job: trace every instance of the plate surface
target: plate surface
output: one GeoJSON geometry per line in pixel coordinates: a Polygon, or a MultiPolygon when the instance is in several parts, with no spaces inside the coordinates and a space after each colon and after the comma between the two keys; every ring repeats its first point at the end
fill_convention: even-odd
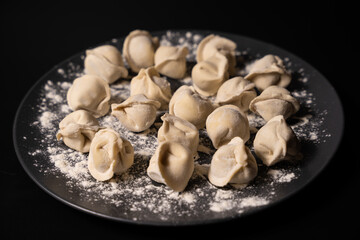
{"type": "MultiPolygon", "coordinates": [[[[211,154],[201,152],[193,176],[184,192],[180,194],[173,192],[165,186],[151,181],[146,174],[149,159],[156,149],[156,132],[161,122],[159,118],[149,130],[139,134],[131,133],[121,126],[115,118],[108,115],[99,119],[100,125],[113,128],[118,131],[133,144],[135,151],[135,162],[128,172],[107,182],[96,182],[89,174],[86,166],[87,154],[81,154],[66,147],[62,141],[57,141],[55,135],[58,129],[58,124],[71,110],[67,107],[66,94],[74,78],[82,75],[85,52],[81,52],[58,64],[37,81],[24,98],[18,109],[13,128],[13,137],[15,149],[20,163],[31,178],[44,190],[57,199],[81,211],[114,220],[141,224],[158,225],[189,225],[223,221],[248,215],[278,203],[300,190],[315,178],[331,159],[340,143],[343,131],[343,111],[339,98],[330,83],[313,67],[298,57],[276,46],[246,37],[227,33],[193,30],[195,31],[166,31],[152,32],[152,36],[158,36],[162,45],[186,45],[189,49],[188,61],[189,71],[194,64],[197,45],[202,38],[212,33],[228,38],[237,43],[239,75],[244,75],[252,61],[268,54],[278,55],[292,73],[292,82],[288,88],[301,104],[301,110],[288,121],[301,142],[303,158],[299,163],[282,163],[270,168],[259,163],[259,176],[243,190],[230,187],[217,188],[210,184],[202,172],[211,161],[211,154]]],[[[120,80],[111,85],[112,102],[124,101],[129,95],[129,80],[120,80]]],[[[214,152],[205,130],[200,130],[200,144],[214,152]]],[[[173,91],[183,84],[191,84],[190,78],[186,78],[180,81],[169,79],[173,91]]],[[[251,126],[258,128],[264,123],[260,118],[250,114],[249,120],[251,126]]],[[[111,44],[122,50],[123,37],[102,44],[111,44]]],[[[252,148],[253,133],[247,145],[252,148]]]]}

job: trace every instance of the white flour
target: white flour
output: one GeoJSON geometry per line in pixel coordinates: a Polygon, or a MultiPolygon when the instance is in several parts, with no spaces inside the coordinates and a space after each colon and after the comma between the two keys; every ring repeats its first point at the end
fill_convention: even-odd
{"type": "MultiPolygon", "coordinates": [[[[40,141],[39,148],[28,152],[29,156],[45,156],[53,165],[43,164],[37,160],[33,163],[43,174],[62,174],[67,177],[66,187],[70,193],[74,189],[81,189],[81,196],[84,200],[95,203],[103,201],[107,204],[124,208],[127,212],[137,212],[157,214],[161,220],[166,220],[173,216],[189,216],[203,212],[235,212],[239,214],[243,213],[246,209],[269,204],[276,193],[277,186],[288,183],[298,178],[301,174],[300,168],[295,166],[289,166],[285,169],[270,169],[260,164],[259,168],[262,173],[255,181],[245,188],[241,189],[231,188],[218,188],[207,182],[207,170],[212,156],[201,151],[200,156],[195,165],[195,170],[187,188],[181,193],[174,192],[165,186],[153,182],[146,174],[146,170],[149,160],[154,153],[157,146],[157,129],[162,123],[158,121],[148,130],[142,133],[133,133],[124,128],[115,117],[109,115],[99,118],[100,125],[114,129],[131,142],[135,150],[135,158],[134,165],[124,174],[116,177],[107,182],[97,182],[89,173],[87,167],[87,154],[83,154],[68,148],[61,141],[57,141],[55,137],[59,123],[71,110],[66,103],[66,94],[71,85],[71,81],[83,74],[82,66],[70,62],[64,67],[58,68],[57,72],[64,81],[58,82],[48,80],[44,86],[38,106],[38,119],[30,126],[37,127],[43,136],[40,141]]],[[[308,141],[316,145],[331,135],[326,131],[319,131],[327,112],[316,113],[316,117],[314,117],[313,107],[316,102],[316,96],[304,89],[291,92],[308,111],[304,114],[293,117],[290,124],[300,141],[308,141]]],[[[186,45],[189,49],[188,60],[194,61],[197,47],[203,36],[189,32],[182,35],[176,32],[168,32],[160,38],[162,45],[186,45]]],[[[111,84],[111,102],[120,102],[128,98],[130,92],[128,79],[111,84]]],[[[249,142],[249,148],[251,146],[254,133],[265,123],[262,118],[253,114],[249,114],[249,121],[252,132],[252,138],[249,142]]],[[[201,149],[210,154],[215,152],[205,130],[200,130],[200,141],[201,149]]],[[[312,79],[306,75],[304,69],[295,70],[299,75],[298,81],[304,84],[312,79]]],[[[191,84],[191,78],[187,76],[179,83],[184,84],[191,84]]],[[[251,51],[248,49],[238,53],[244,55],[251,51]]],[[[285,63],[291,68],[291,62],[288,58],[285,63]]],[[[141,220],[140,216],[131,218],[133,220],[141,220]]],[[[158,114],[160,117],[164,112],[158,114]]]]}

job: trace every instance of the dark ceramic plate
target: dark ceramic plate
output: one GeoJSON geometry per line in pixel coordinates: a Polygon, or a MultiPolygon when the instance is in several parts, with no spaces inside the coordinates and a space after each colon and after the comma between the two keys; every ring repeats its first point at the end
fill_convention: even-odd
{"type": "MultiPolygon", "coordinates": [[[[152,35],[160,38],[162,44],[188,44],[190,51],[189,62],[194,61],[194,51],[201,38],[211,33],[215,33],[237,42],[239,74],[244,74],[246,64],[267,54],[274,54],[280,56],[292,73],[293,80],[288,88],[301,103],[301,110],[288,121],[300,140],[302,146],[303,160],[293,163],[282,163],[270,168],[259,163],[259,175],[249,186],[243,189],[228,187],[221,189],[212,186],[201,173],[200,168],[196,168],[196,172],[184,192],[180,194],[174,193],[163,185],[152,182],[146,175],[148,161],[156,146],[156,131],[149,131],[145,134],[133,134],[126,131],[113,118],[105,117],[100,122],[104,125],[111,126],[124,134],[132,143],[135,149],[135,165],[123,176],[117,177],[110,182],[96,182],[86,171],[86,154],[79,154],[67,148],[61,141],[57,141],[55,137],[59,121],[70,111],[66,106],[66,92],[72,81],[83,72],[84,50],[57,65],[44,75],[27,93],[18,109],[13,128],[13,136],[16,152],[21,164],[29,176],[43,189],[52,196],[68,205],[85,212],[112,220],[153,225],[189,225],[223,221],[251,214],[280,202],[300,190],[314,179],[328,163],[336,151],[341,140],[343,129],[343,110],[338,96],[332,86],[319,72],[306,62],[291,53],[270,44],[242,36],[226,33],[193,30],[195,31],[167,31],[153,32],[152,35]]],[[[113,101],[124,100],[129,90],[123,82],[112,85],[113,101]]],[[[200,152],[199,165],[210,163],[211,155],[200,152]]],[[[212,148],[205,131],[200,131],[202,145],[212,148]]],[[[106,42],[122,49],[124,37],[106,42]]],[[[174,90],[181,84],[190,82],[169,79],[174,90]]],[[[251,124],[259,128],[262,122],[256,117],[251,124]]],[[[251,139],[247,146],[252,147],[251,139]]],[[[189,63],[190,70],[194,63],[189,63]]]]}

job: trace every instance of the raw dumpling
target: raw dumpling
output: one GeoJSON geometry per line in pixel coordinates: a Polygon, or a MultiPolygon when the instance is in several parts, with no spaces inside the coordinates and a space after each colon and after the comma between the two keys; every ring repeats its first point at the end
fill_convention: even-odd
{"type": "Polygon", "coordinates": [[[168,104],[172,96],[170,84],[165,78],[161,78],[159,74],[154,67],[150,67],[146,69],[141,69],[137,76],[132,79],[130,85],[130,90],[131,96],[139,94],[143,94],[149,99],[155,100],[160,102],[161,104],[160,110],[165,110],[168,108],[168,104]]]}
{"type": "Polygon", "coordinates": [[[208,135],[212,142],[214,147],[217,149],[231,141],[234,137],[238,137],[242,138],[244,142],[248,141],[250,136],[249,123],[247,117],[237,106],[231,105],[224,105],[214,110],[208,117],[206,121],[206,127],[208,135]]]}
{"type": "Polygon", "coordinates": [[[280,116],[276,116],[267,122],[257,133],[254,140],[254,148],[256,156],[260,158],[265,165],[270,166],[274,165],[280,161],[285,160],[297,159],[301,158],[301,154],[299,153],[300,147],[299,141],[291,128],[287,124],[283,116],[279,115],[280,116]]]}
{"type": "Polygon", "coordinates": [[[175,116],[165,113],[161,118],[163,122],[162,126],[158,129],[158,142],[160,143],[168,141],[177,142],[188,148],[191,152],[193,157],[196,158],[198,157],[197,149],[199,144],[199,134],[198,130],[194,125],[187,121],[175,116]]]}
{"type": "Polygon", "coordinates": [[[218,90],[215,102],[220,105],[224,105],[229,104],[235,105],[241,109],[244,112],[248,111],[250,102],[257,96],[257,94],[254,88],[255,84],[243,78],[238,76],[230,79],[226,81],[222,84],[218,90]]]}
{"type": "Polygon", "coordinates": [[[90,75],[85,75],[74,80],[72,85],[67,93],[67,101],[71,109],[75,111],[81,109],[89,111],[93,116],[97,118],[103,116],[108,112],[110,107],[109,102],[111,95],[110,89],[108,84],[98,76],[90,75]]]}
{"type": "Polygon", "coordinates": [[[259,91],[262,91],[268,87],[272,85],[276,85],[282,87],[287,87],[291,81],[291,77],[290,73],[286,70],[282,60],[277,56],[269,54],[260,59],[256,61],[251,68],[249,74],[244,78],[251,81],[255,83],[256,87],[259,91]]]}
{"type": "Polygon", "coordinates": [[[214,186],[222,187],[228,184],[232,184],[239,185],[247,184],[254,179],[257,175],[258,171],[258,167],[255,159],[251,152],[245,145],[243,140],[239,137],[235,137],[228,144],[221,146],[214,154],[211,163],[208,175],[209,180],[214,186]]]}
{"type": "Polygon", "coordinates": [[[203,39],[199,44],[197,51],[196,58],[197,62],[200,62],[205,60],[209,58],[215,54],[217,52],[221,53],[223,55],[227,58],[228,62],[228,70],[231,76],[235,73],[236,60],[235,55],[235,50],[237,46],[236,43],[226,38],[218,36],[218,35],[211,34],[203,39]]]}
{"type": "Polygon", "coordinates": [[[59,124],[60,129],[56,135],[57,140],[63,139],[63,142],[69,147],[80,152],[89,152],[91,142],[95,135],[95,133],[100,129],[99,124],[96,118],[94,117],[88,112],[84,110],[78,110],[71,113],[64,118],[59,124]]]}
{"type": "Polygon", "coordinates": [[[133,164],[134,158],[134,150],[130,142],[120,137],[120,135],[112,129],[107,128],[101,130],[96,133],[92,141],[90,148],[88,159],[88,168],[92,176],[99,181],[104,181],[108,180],[113,177],[114,174],[120,174],[126,171],[133,164]]]}
{"type": "Polygon", "coordinates": [[[160,102],[146,98],[143,94],[140,94],[131,96],[125,101],[119,104],[112,104],[111,106],[112,110],[111,114],[117,118],[125,127],[131,131],[136,132],[140,132],[145,130],[149,128],[154,122],[156,118],[156,114],[157,110],[160,106],[160,102]]]}
{"type": "Polygon", "coordinates": [[[150,178],[155,181],[166,185],[175,191],[180,192],[184,190],[188,183],[188,182],[192,175],[194,168],[194,161],[191,154],[190,150],[181,144],[176,142],[162,142],[158,147],[155,153],[150,160],[148,170],[147,168],[147,173],[150,178]]]}
{"type": "Polygon", "coordinates": [[[124,65],[121,54],[117,48],[111,45],[103,45],[86,51],[86,57],[84,62],[85,70],[85,74],[95,75],[100,77],[110,84],[114,82],[120,78],[124,78],[128,76],[128,72],[124,65]]]}
{"type": "Polygon", "coordinates": [[[147,68],[154,65],[154,55],[159,43],[157,36],[153,38],[148,31],[140,30],[135,30],[131,32],[126,38],[123,45],[123,53],[126,60],[128,64],[132,71],[136,73],[140,71],[141,68],[147,68]]]}
{"type": "Polygon", "coordinates": [[[296,113],[300,108],[300,106],[298,102],[295,98],[291,96],[289,91],[284,88],[276,86],[271,86],[266,89],[257,97],[252,100],[249,107],[251,111],[263,117],[267,121],[274,117],[278,115],[283,115],[285,119],[296,113]]]}
{"type": "Polygon", "coordinates": [[[212,104],[209,100],[202,97],[196,93],[193,87],[184,85],[177,89],[170,101],[169,106],[169,113],[190,122],[194,125],[199,129],[205,126],[206,119],[213,110],[214,109],[212,104]]]}
{"type": "Polygon", "coordinates": [[[155,67],[158,72],[166,76],[177,79],[183,78],[186,72],[186,56],[189,52],[187,47],[167,46],[161,46],[156,50],[155,55],[155,67]]]}
{"type": "Polygon", "coordinates": [[[193,87],[202,95],[207,96],[215,95],[221,85],[228,77],[228,62],[227,58],[218,52],[215,52],[215,54],[204,60],[198,63],[193,67],[192,72],[193,87]]]}

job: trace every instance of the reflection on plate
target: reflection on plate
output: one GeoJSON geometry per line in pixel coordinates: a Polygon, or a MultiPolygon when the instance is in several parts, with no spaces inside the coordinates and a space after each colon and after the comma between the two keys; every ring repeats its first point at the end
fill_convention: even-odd
{"type": "MultiPolygon", "coordinates": [[[[200,130],[200,144],[203,151],[196,163],[194,173],[185,191],[181,193],[177,193],[163,185],[154,182],[145,174],[148,163],[157,146],[157,130],[161,125],[160,116],[165,112],[159,112],[155,124],[149,129],[141,133],[133,133],[126,130],[114,117],[109,115],[99,118],[100,125],[113,128],[133,144],[135,151],[134,165],[124,174],[106,182],[97,182],[87,171],[87,155],[71,150],[55,137],[59,122],[71,111],[67,104],[66,94],[74,79],[83,74],[84,52],[79,53],[57,65],[42,77],[28,92],[18,110],[14,125],[14,144],[21,164],[32,179],[48,193],[67,204],[83,211],[114,220],[153,225],[187,225],[213,222],[241,217],[273,205],[288,197],[302,188],[318,175],[334,154],[342,136],[343,116],[341,105],[335,91],[323,76],[307,63],[290,53],[272,45],[252,39],[227,33],[202,31],[163,31],[151,33],[158,36],[162,45],[187,45],[190,53],[187,58],[189,67],[188,76],[181,80],[169,79],[173,91],[183,84],[191,84],[190,69],[194,64],[197,45],[208,34],[215,33],[237,42],[238,75],[245,75],[252,61],[270,53],[280,56],[284,61],[286,66],[292,73],[293,80],[288,88],[301,104],[301,110],[288,121],[301,142],[304,159],[296,163],[282,163],[270,168],[259,163],[259,176],[243,190],[230,187],[218,188],[210,184],[204,174],[214,151],[205,130],[200,130]]],[[[129,80],[120,80],[111,85],[112,102],[121,102],[129,96],[129,80]]],[[[264,123],[260,117],[249,114],[250,127],[260,128],[264,123]]],[[[106,42],[121,49],[124,37],[106,42]]],[[[251,133],[252,137],[247,144],[251,149],[255,133],[251,133]]]]}

